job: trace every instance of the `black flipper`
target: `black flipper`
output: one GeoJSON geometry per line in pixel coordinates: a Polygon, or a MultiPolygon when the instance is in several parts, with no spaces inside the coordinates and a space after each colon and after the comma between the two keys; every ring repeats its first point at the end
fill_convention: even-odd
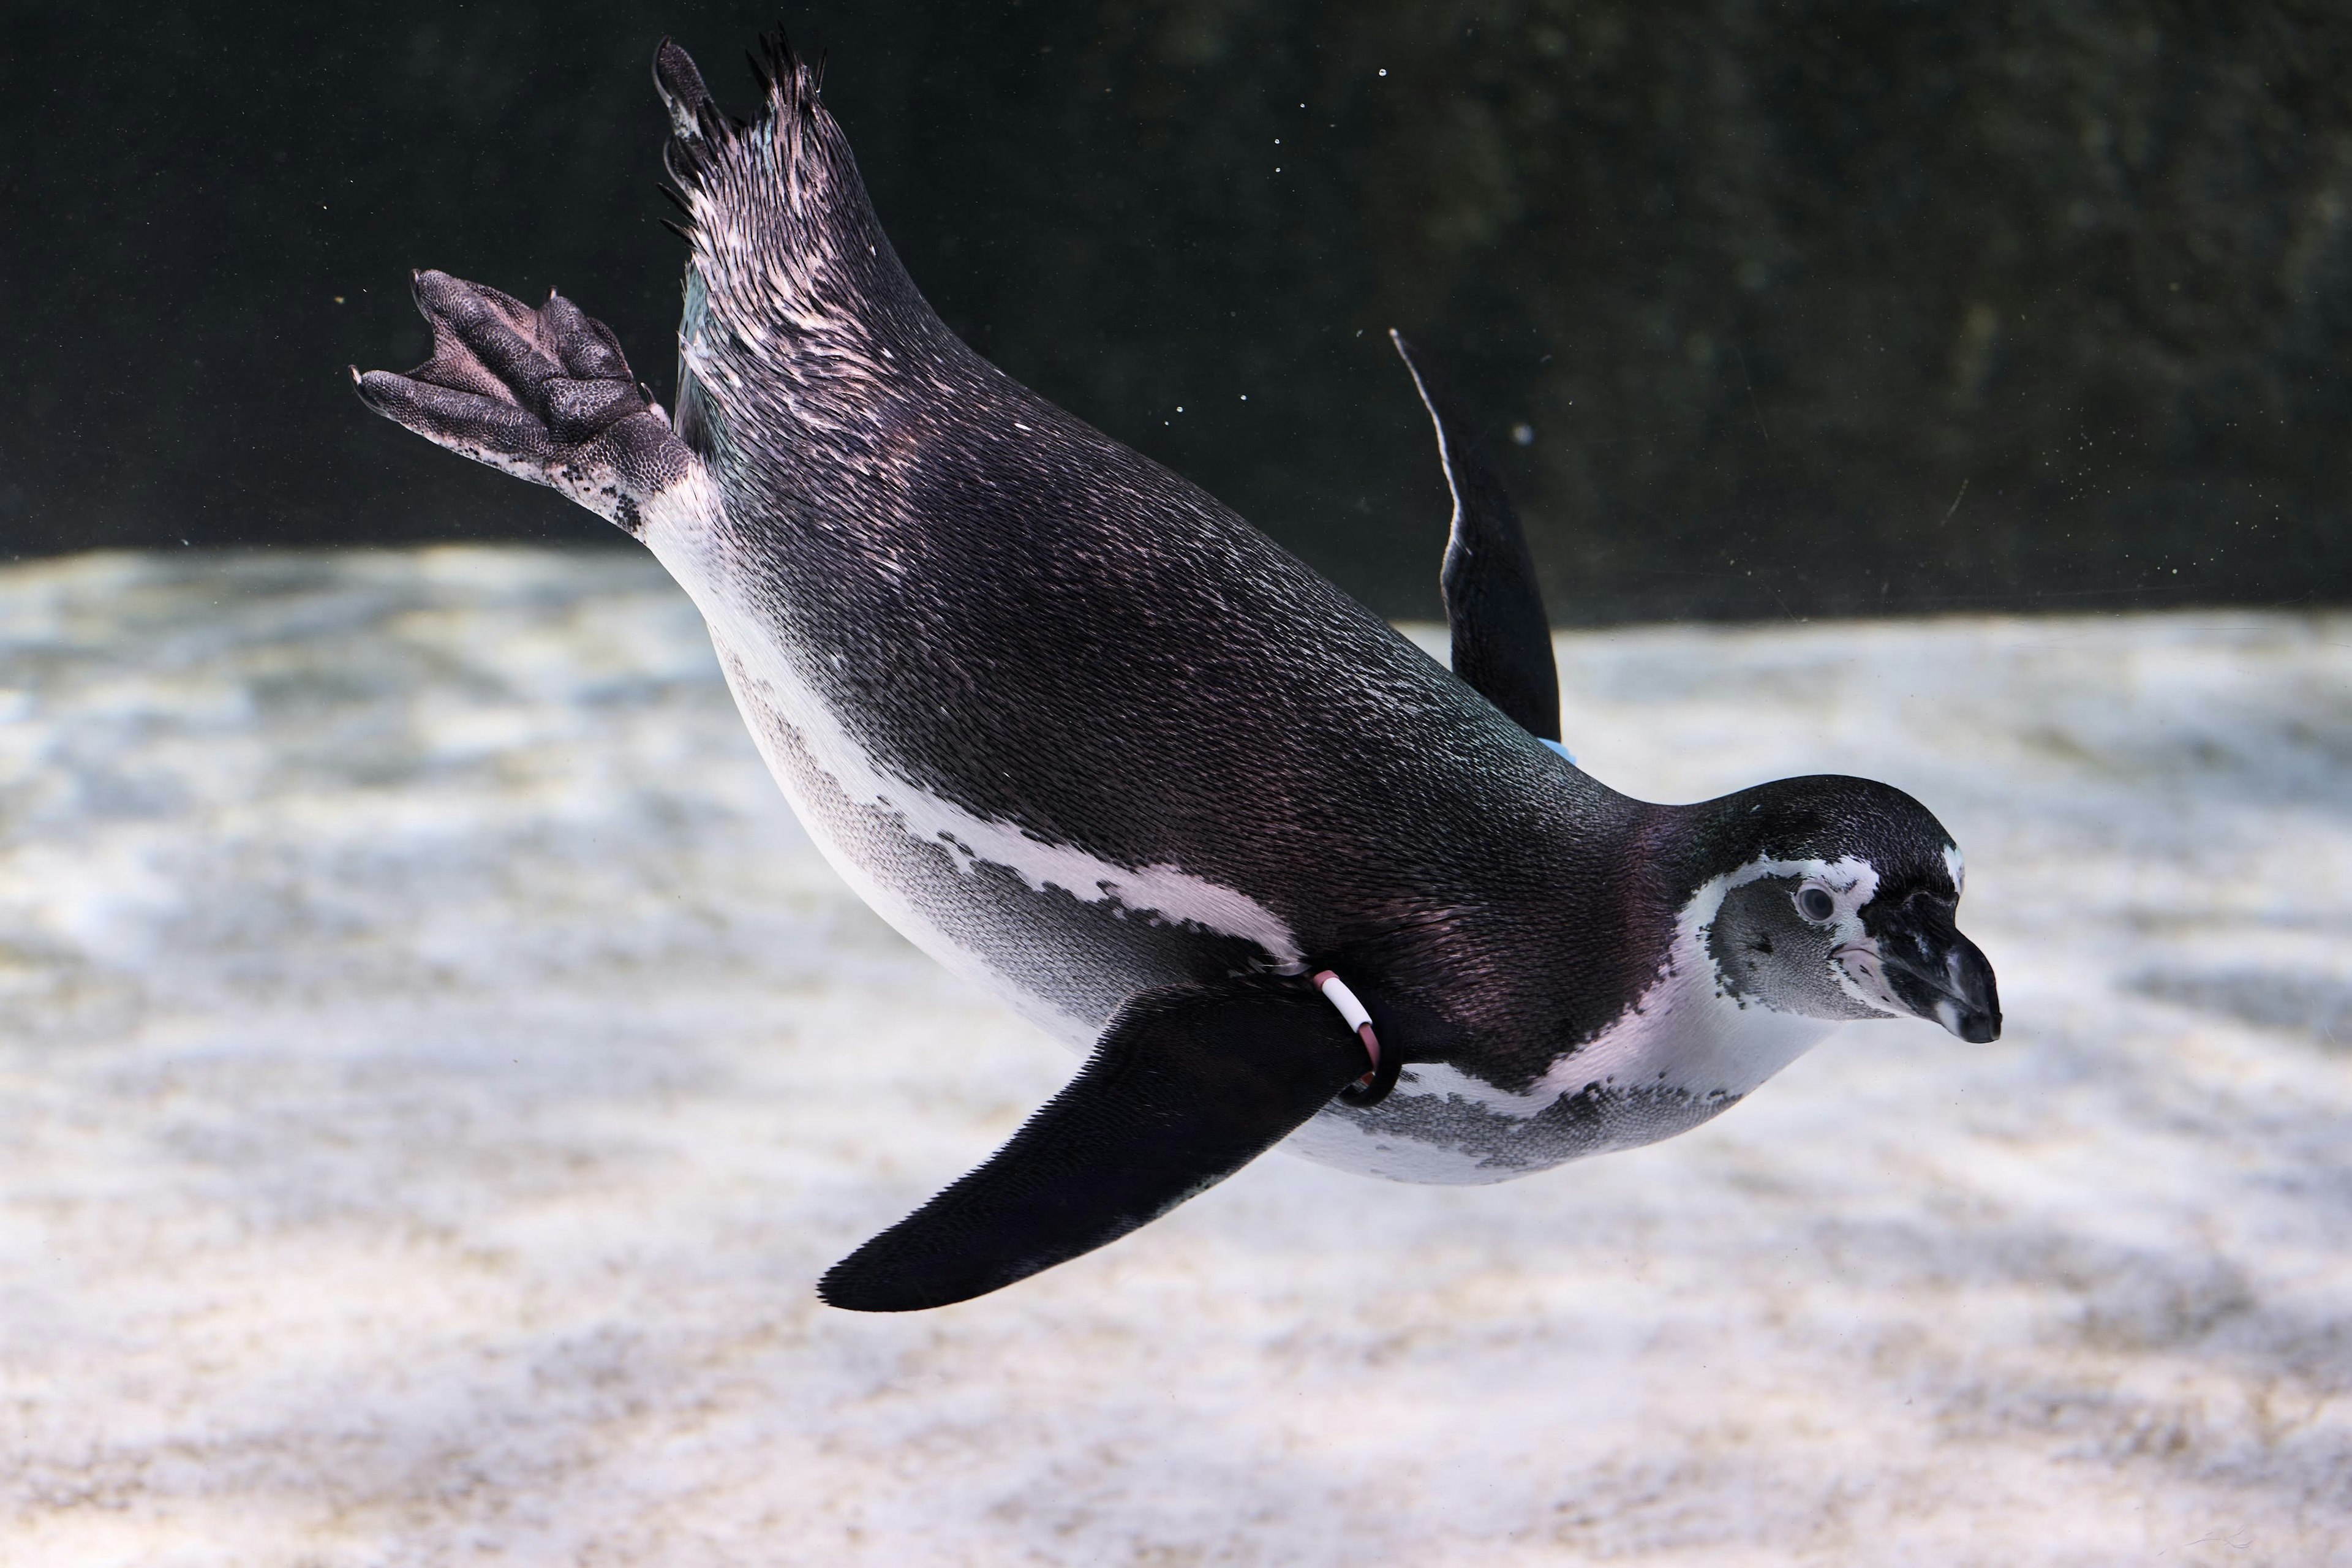
{"type": "Polygon", "coordinates": [[[1250,977],[1210,988],[1174,987],[1144,994],[1121,1009],[1079,1074],[988,1161],[828,1271],[817,1289],[826,1303],[852,1310],[904,1311],[943,1306],[988,1293],[1118,1239],[1231,1174],[1300,1125],[1366,1069],[1364,1047],[1337,1012],[1303,981],[1250,977]]]}
{"type": "Polygon", "coordinates": [[[1391,334],[1433,419],[1454,508],[1441,582],[1451,633],[1453,671],[1505,714],[1539,738],[1558,742],[1561,737],[1558,678],[1549,626],[1528,545],[1498,468],[1444,379],[1423,355],[1418,356],[1400,332],[1391,334]]]}

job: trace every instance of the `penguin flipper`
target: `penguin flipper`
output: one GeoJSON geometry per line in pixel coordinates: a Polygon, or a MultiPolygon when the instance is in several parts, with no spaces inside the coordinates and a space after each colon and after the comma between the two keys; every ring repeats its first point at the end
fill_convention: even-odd
{"type": "Polygon", "coordinates": [[[817,1289],[827,1304],[852,1310],[903,1312],[947,1305],[988,1293],[1114,1241],[1233,1173],[1304,1122],[1366,1068],[1363,1047],[1335,1010],[1304,983],[1251,977],[1210,987],[1171,987],[1139,995],[1112,1020],[1080,1073],[988,1161],[827,1271],[817,1289]]]}
{"type": "Polygon", "coordinates": [[[1556,742],[1561,738],[1558,679],[1549,629],[1529,551],[1513,504],[1490,452],[1475,438],[1475,426],[1425,354],[1417,355],[1401,333],[1390,333],[1433,420],[1454,508],[1441,583],[1450,626],[1453,671],[1516,722],[1540,739],[1556,742]]]}

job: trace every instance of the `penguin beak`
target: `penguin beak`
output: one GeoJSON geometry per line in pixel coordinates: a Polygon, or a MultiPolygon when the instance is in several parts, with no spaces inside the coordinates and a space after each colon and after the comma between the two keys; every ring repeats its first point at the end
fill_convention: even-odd
{"type": "Polygon", "coordinates": [[[1918,896],[1890,913],[1875,925],[1876,955],[1886,990],[1913,1015],[1939,1023],[1957,1037],[1972,1044],[1990,1043],[2000,1037],[2001,1017],[1994,973],[1983,952],[1957,930],[1952,905],[1918,896]]]}

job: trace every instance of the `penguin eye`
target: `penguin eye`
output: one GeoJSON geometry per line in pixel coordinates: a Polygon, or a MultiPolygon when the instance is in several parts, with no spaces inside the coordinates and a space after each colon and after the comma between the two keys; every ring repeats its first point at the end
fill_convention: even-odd
{"type": "Polygon", "coordinates": [[[1795,896],[1795,902],[1799,910],[1806,919],[1816,921],[1826,921],[1832,918],[1836,910],[1835,901],[1828,891],[1819,886],[1809,885],[1801,889],[1795,896]]]}

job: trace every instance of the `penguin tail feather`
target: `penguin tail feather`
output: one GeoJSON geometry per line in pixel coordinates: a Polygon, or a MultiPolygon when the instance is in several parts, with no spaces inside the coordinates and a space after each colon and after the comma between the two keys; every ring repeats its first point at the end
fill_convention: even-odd
{"type": "Polygon", "coordinates": [[[748,122],[719,109],[693,60],[674,40],[664,39],[654,60],[655,83],[667,111],[672,133],[664,151],[664,163],[688,213],[684,226],[699,262],[719,262],[707,251],[715,228],[772,257],[826,248],[845,254],[884,247],[845,136],[821,101],[824,62],[795,52],[781,30],[765,34],[749,60],[761,95],[761,113],[748,122]]]}
{"type": "MultiPolygon", "coordinates": [[[[708,353],[731,353],[748,336],[796,355],[812,333],[845,338],[929,336],[943,330],[902,267],[872,209],[845,134],[821,101],[823,63],[795,51],[780,30],[765,35],[750,60],[762,97],[760,114],[746,122],[719,110],[691,57],[672,40],[656,49],[653,76],[671,123],[664,161],[684,215],[679,228],[690,248],[688,332],[708,353]]],[[[801,355],[799,374],[818,376],[831,361],[801,355]]]]}
{"type": "Polygon", "coordinates": [[[672,137],[665,152],[665,166],[680,187],[689,191],[706,184],[719,163],[750,132],[767,123],[777,127],[792,163],[815,150],[831,124],[820,103],[824,63],[822,58],[813,61],[794,51],[782,28],[761,35],[757,50],[747,53],[747,62],[759,87],[764,112],[759,121],[747,121],[719,110],[692,57],[670,37],[661,40],[654,62],[655,83],[671,120],[672,137]]]}

